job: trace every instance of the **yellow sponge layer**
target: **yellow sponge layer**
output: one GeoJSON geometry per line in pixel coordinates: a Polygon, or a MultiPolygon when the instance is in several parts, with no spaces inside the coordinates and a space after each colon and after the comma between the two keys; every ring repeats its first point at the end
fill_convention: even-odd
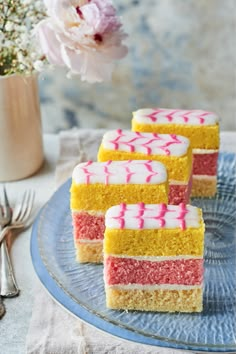
{"type": "Polygon", "coordinates": [[[72,180],[71,191],[71,210],[84,210],[91,211],[89,210],[105,211],[112,206],[122,203],[133,204],[141,202],[148,204],[168,203],[168,184],[167,182],[159,184],[141,184],[107,185],[96,183],[98,184],[77,184],[72,180]]]}
{"type": "Polygon", "coordinates": [[[80,263],[84,263],[88,262],[93,263],[102,263],[103,261],[103,251],[102,253],[103,247],[103,242],[98,242],[96,243],[76,243],[76,260],[80,263]]]}
{"type": "Polygon", "coordinates": [[[166,166],[168,173],[169,179],[178,181],[182,181],[188,183],[192,169],[192,150],[190,146],[186,155],[180,157],[163,155],[148,155],[140,153],[132,152],[128,152],[117,150],[109,150],[104,148],[102,144],[101,145],[98,152],[98,161],[103,162],[111,160],[153,160],[162,162],[166,166]]]}
{"type": "Polygon", "coordinates": [[[193,175],[192,185],[191,196],[194,197],[214,197],[217,191],[217,181],[216,177],[210,178],[210,179],[206,177],[202,176],[193,175]]]}
{"type": "Polygon", "coordinates": [[[135,119],[132,119],[132,130],[138,132],[149,132],[163,134],[167,133],[167,135],[171,133],[184,136],[190,139],[192,148],[207,149],[219,149],[219,124],[206,126],[203,125],[199,126],[174,124],[168,123],[170,124],[142,124],[135,121],[135,119]]]}
{"type": "Polygon", "coordinates": [[[106,288],[106,303],[108,308],[115,309],[124,309],[131,310],[173,312],[202,312],[202,289],[200,288],[185,290],[168,290],[164,289],[149,291],[151,290],[135,289],[129,290],[116,287],[106,288]]]}
{"type": "Polygon", "coordinates": [[[104,254],[110,254],[132,256],[173,256],[184,255],[203,256],[204,242],[204,225],[202,221],[200,228],[188,228],[184,230],[178,229],[144,229],[140,230],[122,229],[110,229],[106,228],[104,238],[104,254]]]}

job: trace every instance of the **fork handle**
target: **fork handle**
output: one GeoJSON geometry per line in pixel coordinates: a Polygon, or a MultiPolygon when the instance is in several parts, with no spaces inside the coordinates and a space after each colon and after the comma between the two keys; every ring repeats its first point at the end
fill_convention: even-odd
{"type": "Polygon", "coordinates": [[[14,297],[18,295],[20,291],[17,285],[17,283],[14,274],[13,269],[6,242],[5,238],[1,244],[1,259],[2,263],[1,272],[1,296],[6,297],[14,297]]]}

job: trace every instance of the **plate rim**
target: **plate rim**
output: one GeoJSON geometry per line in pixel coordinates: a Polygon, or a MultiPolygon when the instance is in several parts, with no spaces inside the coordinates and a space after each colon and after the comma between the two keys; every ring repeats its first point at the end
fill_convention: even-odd
{"type": "Polygon", "coordinates": [[[60,193],[61,190],[67,188],[71,182],[71,178],[69,178],[57,189],[41,209],[36,218],[32,228],[30,244],[31,259],[36,273],[40,281],[52,298],[73,315],[81,319],[81,320],[97,329],[116,337],[143,345],[147,345],[155,347],[159,346],[160,347],[177,349],[192,350],[200,352],[215,352],[234,353],[235,351],[234,347],[225,349],[218,346],[201,347],[197,344],[190,344],[174,343],[170,341],[159,340],[150,336],[146,336],[126,328],[122,328],[122,327],[107,321],[101,317],[91,312],[73,300],[56,281],[52,276],[44,263],[40,253],[40,248],[38,244],[38,226],[41,216],[46,208],[52,201],[55,195],[60,193]]]}

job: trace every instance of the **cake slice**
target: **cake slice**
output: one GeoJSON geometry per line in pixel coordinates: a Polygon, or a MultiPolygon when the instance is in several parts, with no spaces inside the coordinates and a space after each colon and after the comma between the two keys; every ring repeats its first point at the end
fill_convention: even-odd
{"type": "Polygon", "coordinates": [[[122,202],[131,203],[135,203],[143,201],[147,203],[154,203],[167,202],[168,198],[168,181],[167,172],[165,166],[160,162],[146,160],[140,161],[130,161],[85,162],[79,164],[73,169],[71,191],[71,206],[73,225],[74,238],[78,262],[86,262],[99,263],[103,261],[103,242],[105,226],[104,218],[106,210],[112,206],[122,202]]]}
{"type": "Polygon", "coordinates": [[[193,149],[193,175],[192,196],[210,197],[215,195],[217,183],[217,165],[219,146],[219,120],[215,113],[201,110],[191,110],[169,109],[153,108],[155,109],[141,109],[133,113],[132,126],[132,131],[159,133],[170,133],[179,134],[189,138],[193,149]]]}
{"type": "Polygon", "coordinates": [[[98,153],[98,161],[117,160],[121,160],[134,159],[132,160],[144,159],[160,161],[167,167],[169,178],[169,204],[178,204],[182,202],[188,203],[189,201],[191,189],[192,163],[192,151],[189,140],[185,137],[179,135],[171,134],[144,133],[134,132],[119,129],[119,130],[110,131],[104,134],[98,153]]]}
{"type": "Polygon", "coordinates": [[[107,307],[113,309],[178,312],[201,312],[203,307],[203,270],[204,226],[201,210],[193,206],[181,204],[177,206],[162,204],[147,204],[141,203],[128,205],[123,203],[109,209],[106,214],[105,223],[106,227],[104,238],[104,276],[107,307]]]}

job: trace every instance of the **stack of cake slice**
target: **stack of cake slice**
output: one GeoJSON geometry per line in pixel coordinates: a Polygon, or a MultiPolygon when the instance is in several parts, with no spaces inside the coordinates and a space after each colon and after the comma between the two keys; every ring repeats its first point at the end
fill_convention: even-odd
{"type": "Polygon", "coordinates": [[[132,130],[136,132],[169,133],[182,135],[190,139],[193,151],[193,175],[192,196],[210,197],[215,195],[217,182],[217,165],[219,145],[219,119],[214,113],[201,110],[192,110],[168,109],[154,108],[156,109],[141,109],[133,113],[132,126],[132,130]]]}
{"type": "Polygon", "coordinates": [[[137,161],[128,160],[130,161],[118,161],[96,162],[89,161],[76,166],[73,172],[71,190],[71,207],[73,223],[74,238],[78,262],[86,262],[99,263],[103,261],[103,243],[105,224],[104,219],[106,210],[112,206],[122,202],[129,203],[136,203],[140,202],[153,203],[168,202],[168,180],[167,171],[165,167],[161,162],[145,160],[137,161]]]}
{"type": "Polygon", "coordinates": [[[204,227],[201,210],[195,207],[182,204],[178,206],[162,204],[146,204],[142,203],[129,205],[123,203],[109,209],[106,214],[106,226],[104,242],[104,275],[107,307],[113,309],[138,310],[144,311],[193,312],[202,312],[203,274],[203,261],[204,227]]]}
{"type": "Polygon", "coordinates": [[[190,197],[192,177],[192,151],[189,139],[185,137],[173,134],[141,133],[134,132],[118,129],[120,130],[108,131],[103,137],[98,154],[98,161],[119,160],[124,160],[131,159],[135,160],[144,159],[160,161],[167,167],[169,178],[169,204],[178,204],[182,202],[188,203],[190,197]]]}

